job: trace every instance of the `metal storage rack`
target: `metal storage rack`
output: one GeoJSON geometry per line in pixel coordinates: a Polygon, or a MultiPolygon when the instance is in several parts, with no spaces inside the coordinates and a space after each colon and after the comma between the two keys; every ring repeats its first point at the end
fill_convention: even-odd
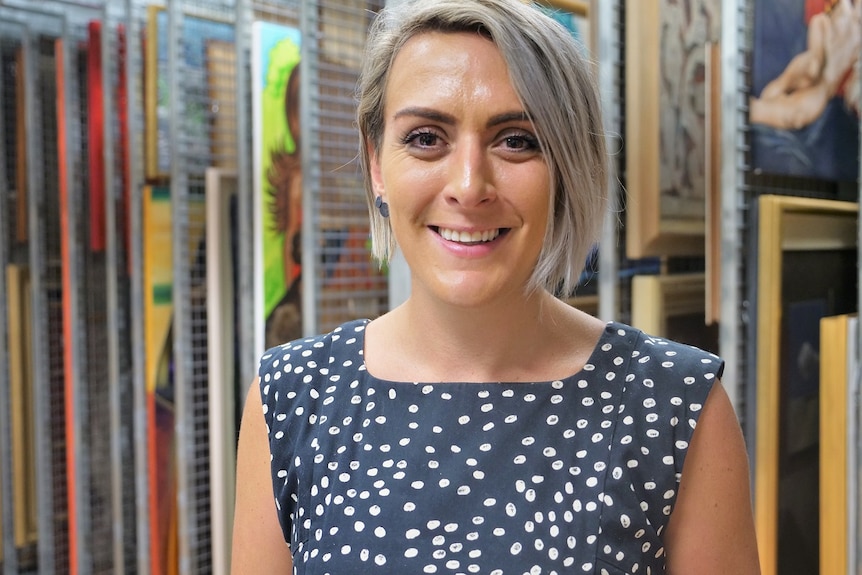
{"type": "MultiPolygon", "coordinates": [[[[23,573],[151,573],[145,376],[142,200],[145,183],[144,45],[150,0],[0,0],[0,269],[12,265],[29,269],[31,306],[32,399],[32,485],[37,534],[27,545],[16,540],[16,515],[24,507],[13,486],[20,457],[16,455],[10,356],[9,310],[6,297],[0,298],[0,565],[3,575],[23,573]],[[105,243],[102,250],[89,250],[90,184],[88,106],[92,88],[83,78],[84,60],[93,39],[98,38],[102,64],[103,158],[105,243]],[[60,83],[66,112],[58,116],[56,102],[60,83]],[[102,23],[96,37],[87,32],[91,21],[102,23]]],[[[198,290],[207,270],[191,253],[190,238],[200,234],[202,223],[189,208],[205,195],[205,168],[215,160],[187,111],[213,109],[209,94],[199,89],[182,56],[185,18],[201,17],[227,23],[235,30],[235,53],[222,64],[234,73],[235,148],[230,159],[238,171],[239,303],[240,370],[250,382],[262,344],[254,316],[252,164],[251,23],[259,19],[286,22],[300,29],[303,40],[301,107],[305,112],[301,148],[303,167],[303,330],[311,335],[349,318],[382,313],[388,306],[387,277],[361,264],[367,230],[365,201],[355,160],[358,144],[353,122],[353,89],[369,16],[384,0],[168,0],[160,4],[167,15],[167,70],[172,158],[168,182],[173,209],[174,339],[178,458],[178,550],[180,573],[225,573],[225,555],[212,544],[226,534],[211,523],[208,422],[206,308],[198,290]]],[[[752,255],[751,206],[762,191],[818,196],[823,189],[798,189],[751,174],[747,117],[754,0],[722,1],[722,262],[720,351],[727,362],[724,381],[751,440],[755,390],[753,352],[756,261],[752,255]]],[[[622,95],[623,1],[592,1],[597,34],[596,52],[610,149],[617,151],[626,113],[622,95]]],[[[625,320],[629,311],[625,282],[616,272],[624,256],[617,249],[600,250],[600,317],[625,320]]],[[[852,571],[862,568],[858,547],[859,499],[855,496],[850,528],[852,571]]],[[[619,245],[618,202],[609,215],[602,245],[619,245]]],[[[609,178],[616,200],[623,193],[617,182],[626,178],[622,156],[609,178]]],[[[854,398],[853,442],[859,446],[859,381],[854,398]]],[[[859,493],[859,478],[853,465],[847,480],[859,493]]]]}
{"type": "Polygon", "coordinates": [[[166,38],[169,142],[173,152],[168,179],[149,180],[144,166],[146,35],[151,2],[144,0],[49,0],[36,7],[28,0],[1,0],[0,9],[0,61],[0,265],[26,265],[31,273],[33,359],[33,395],[29,421],[33,428],[34,499],[38,504],[38,535],[29,546],[15,541],[15,513],[23,507],[13,488],[19,458],[11,411],[13,391],[9,370],[9,334],[6,297],[0,303],[0,448],[0,506],[3,573],[153,573],[150,536],[144,331],[144,256],[142,206],[144,185],[169,184],[172,205],[173,297],[175,307],[173,352],[176,400],[178,562],[180,573],[226,572],[223,525],[217,528],[220,548],[214,548],[210,501],[206,303],[199,291],[207,271],[190,241],[201,234],[203,222],[193,213],[205,194],[205,169],[217,160],[233,163],[240,174],[238,223],[240,370],[248,384],[256,371],[258,344],[253,303],[250,46],[253,20],[289,20],[304,37],[302,102],[309,125],[303,127],[305,229],[303,235],[305,269],[304,328],[306,334],[329,328],[356,315],[376,316],[387,308],[387,278],[363,262],[367,226],[361,180],[354,162],[359,143],[353,125],[353,91],[367,25],[381,2],[350,0],[333,1],[169,0],[160,5],[167,17],[166,38]],[[187,17],[223,22],[235,32],[234,51],[217,64],[227,72],[234,93],[223,102],[214,102],[183,57],[187,17]],[[197,113],[215,114],[214,105],[234,109],[233,150],[213,152],[195,122],[197,113]],[[90,250],[89,213],[103,209],[104,245],[90,250]],[[100,89],[86,79],[86,56],[98,52],[102,63],[100,89]],[[101,133],[88,127],[89,106],[99,91],[104,115],[101,133]],[[95,175],[105,182],[103,201],[92,206],[89,191],[95,175]],[[18,161],[17,127],[26,136],[26,174],[18,161]],[[102,162],[90,165],[88,151],[103,140],[102,162]],[[27,241],[16,239],[21,214],[26,214],[27,241]]]}

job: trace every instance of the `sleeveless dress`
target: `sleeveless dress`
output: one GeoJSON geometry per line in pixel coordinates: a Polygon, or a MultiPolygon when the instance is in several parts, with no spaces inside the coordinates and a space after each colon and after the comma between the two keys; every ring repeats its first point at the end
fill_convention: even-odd
{"type": "Polygon", "coordinates": [[[605,575],[664,573],[665,563],[662,534],[674,505],[687,448],[707,395],[724,368],[720,358],[695,348],[650,336],[623,324],[609,322],[583,370],[563,380],[531,383],[412,383],[380,380],[366,370],[363,358],[365,319],[344,324],[326,335],[295,341],[266,351],[260,363],[260,387],[270,444],[275,505],[285,538],[292,551],[295,573],[303,575],[396,574],[532,574],[593,573],[605,575]]]}

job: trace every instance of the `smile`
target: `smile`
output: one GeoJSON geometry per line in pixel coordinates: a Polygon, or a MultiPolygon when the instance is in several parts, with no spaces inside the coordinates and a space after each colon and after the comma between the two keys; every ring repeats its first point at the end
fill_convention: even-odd
{"type": "Polygon", "coordinates": [[[502,233],[500,228],[488,230],[468,232],[466,231],[459,231],[440,227],[435,230],[446,240],[466,244],[472,244],[489,242],[497,238],[502,233]]]}

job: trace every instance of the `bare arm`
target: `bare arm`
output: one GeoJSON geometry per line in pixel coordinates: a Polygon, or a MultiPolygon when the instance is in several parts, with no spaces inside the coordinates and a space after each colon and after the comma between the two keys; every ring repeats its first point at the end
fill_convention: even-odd
{"type": "Polygon", "coordinates": [[[717,575],[731,573],[738,575],[758,575],[760,570],[751,503],[748,462],[740,427],[729,398],[720,383],[716,383],[705,404],[691,442],[684,466],[677,502],[665,534],[665,545],[668,563],[668,575],[695,573],[702,575],[717,575]]]}
{"type": "Polygon", "coordinates": [[[234,518],[231,575],[256,575],[264,573],[288,574],[292,572],[292,560],[289,548],[285,542],[276,512],[270,467],[270,455],[267,431],[262,409],[258,379],[256,378],[251,386],[244,408],[238,444],[237,459],[236,503],[234,518]]]}

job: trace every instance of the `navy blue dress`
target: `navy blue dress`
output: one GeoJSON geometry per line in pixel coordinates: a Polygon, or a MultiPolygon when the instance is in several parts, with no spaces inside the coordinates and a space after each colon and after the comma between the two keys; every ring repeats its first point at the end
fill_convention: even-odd
{"type": "Polygon", "coordinates": [[[384,381],[368,373],[363,358],[365,319],[344,324],[329,334],[295,341],[266,351],[260,363],[260,387],[270,444],[275,502],[282,528],[293,555],[295,573],[305,575],[370,573],[415,574],[551,574],[555,573],[640,574],[665,572],[662,534],[673,508],[686,452],[703,405],[724,364],[718,357],[688,346],[648,336],[628,326],[609,322],[583,370],[563,380],[529,383],[416,383],[384,381]]]}

